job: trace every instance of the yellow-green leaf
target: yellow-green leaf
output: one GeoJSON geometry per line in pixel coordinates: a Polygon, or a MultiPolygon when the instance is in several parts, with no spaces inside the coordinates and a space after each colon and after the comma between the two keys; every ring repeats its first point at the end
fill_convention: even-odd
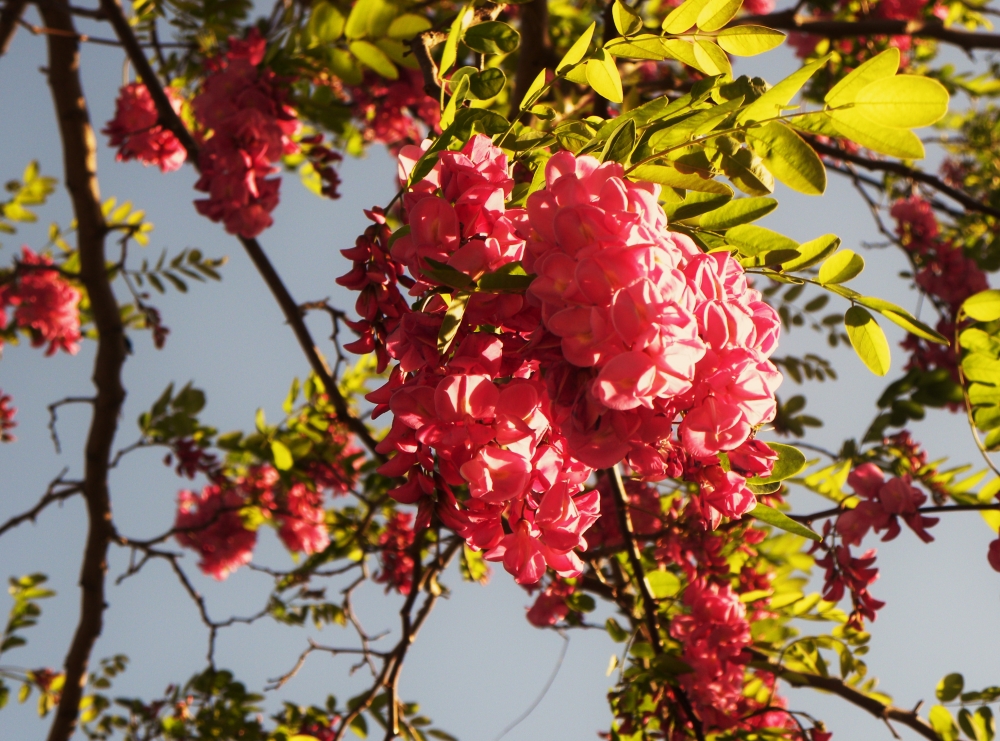
{"type": "Polygon", "coordinates": [[[790,518],[778,510],[762,504],[757,504],[755,508],[748,513],[752,517],[780,529],[816,541],[821,541],[822,537],[806,526],[790,518]]]}
{"type": "Polygon", "coordinates": [[[775,30],[759,26],[748,25],[723,29],[716,37],[716,42],[723,49],[731,55],[748,57],[763,53],[773,49],[780,45],[785,38],[785,34],[775,30]]]}
{"type": "Polygon", "coordinates": [[[873,122],[883,126],[899,128],[917,128],[931,125],[942,118],[948,111],[949,94],[941,83],[931,78],[914,75],[897,75],[873,81],[859,91],[854,101],[854,109],[873,122]]]}
{"type": "Polygon", "coordinates": [[[831,107],[852,103],[859,92],[873,81],[894,76],[898,70],[900,59],[900,51],[893,46],[860,65],[836,84],[827,94],[824,100],[831,107]]]}
{"type": "Polygon", "coordinates": [[[832,110],[828,112],[832,124],[839,134],[869,149],[878,153],[903,159],[922,159],[925,155],[923,144],[913,132],[907,129],[893,128],[879,125],[866,117],[855,108],[832,110]]]}
{"type": "Polygon", "coordinates": [[[363,64],[367,66],[385,78],[394,80],[398,78],[398,71],[388,56],[378,47],[367,41],[352,41],[349,45],[351,53],[363,64]]]}
{"type": "Polygon", "coordinates": [[[798,248],[800,256],[782,264],[782,268],[786,273],[807,268],[820,262],[836,251],[839,247],[841,242],[840,238],[833,234],[827,234],[801,244],[798,248]]]}
{"type": "Polygon", "coordinates": [[[675,596],[680,590],[681,584],[679,578],[671,572],[658,570],[648,572],[645,577],[651,592],[655,598],[660,599],[675,596]]]}
{"type": "Polygon", "coordinates": [[[763,126],[750,129],[746,132],[747,145],[763,160],[766,167],[778,180],[794,190],[807,195],[820,195],[826,190],[827,180],[825,168],[815,151],[790,128],[780,122],[772,122],[763,126]]]}
{"type": "Polygon", "coordinates": [[[740,123],[752,120],[760,121],[778,116],[810,78],[827,63],[829,56],[827,55],[805,66],[777,84],[762,95],[742,112],[738,118],[740,123]]]}
{"type": "Polygon", "coordinates": [[[941,344],[948,345],[949,340],[932,328],[914,317],[910,312],[899,306],[892,303],[876,297],[858,296],[854,300],[858,303],[876,311],[907,331],[929,341],[941,344]]]}
{"type": "Polygon", "coordinates": [[[884,333],[872,315],[865,309],[859,306],[853,306],[845,314],[845,326],[850,341],[857,354],[867,367],[875,374],[879,376],[885,376],[890,369],[891,355],[889,345],[884,333]]]}
{"type": "Polygon", "coordinates": [[[400,40],[406,40],[411,39],[424,32],[432,27],[431,21],[421,15],[406,13],[394,19],[390,25],[387,34],[390,38],[400,40]]]}
{"type": "Polygon", "coordinates": [[[974,320],[984,322],[994,321],[1000,318],[1000,290],[990,289],[978,293],[966,299],[962,306],[964,313],[974,320]]]}
{"type": "Polygon", "coordinates": [[[462,7],[458,14],[452,22],[442,55],[441,61],[439,67],[439,72],[441,76],[445,75],[455,63],[457,58],[458,45],[463,31],[471,21],[473,10],[471,6],[467,5],[462,7]]]}
{"type": "Polygon", "coordinates": [[[438,335],[437,348],[439,353],[443,354],[447,352],[461,325],[471,294],[467,292],[460,292],[453,295],[450,299],[449,304],[438,335]]]}
{"type": "Polygon", "coordinates": [[[614,58],[602,49],[599,49],[586,65],[586,75],[589,84],[596,92],[611,102],[618,103],[623,102],[623,92],[621,79],[614,58]]]}
{"type": "Polygon", "coordinates": [[[710,41],[696,38],[693,49],[695,58],[698,64],[698,68],[710,75],[724,75],[732,78],[732,67],[727,55],[718,45],[710,41]]]}
{"type": "Polygon", "coordinates": [[[865,263],[862,257],[851,250],[843,250],[834,254],[823,263],[819,270],[818,281],[823,284],[838,284],[846,282],[852,279],[862,272],[865,263]]]}
{"type": "Polygon", "coordinates": [[[744,0],[710,0],[699,13],[696,19],[696,24],[701,31],[711,32],[720,29],[736,16],[744,0]]]}
{"type": "Polygon", "coordinates": [[[573,44],[556,67],[556,73],[559,75],[563,74],[567,69],[582,61],[588,50],[596,27],[596,22],[593,22],[573,44]]]}
{"type": "Polygon", "coordinates": [[[667,165],[654,164],[645,164],[637,167],[628,174],[631,178],[638,181],[646,181],[673,188],[678,188],[692,191],[733,196],[733,190],[726,184],[710,178],[705,178],[693,173],[687,174],[667,165]]]}
{"type": "Polygon", "coordinates": [[[709,2],[709,0],[686,0],[671,12],[664,20],[662,26],[663,31],[668,34],[679,34],[688,30],[694,25],[702,10],[709,2]]]}
{"type": "Polygon", "coordinates": [[[294,460],[288,447],[276,440],[271,442],[271,449],[275,467],[279,470],[285,471],[291,469],[294,464],[294,460]]]}
{"type": "Polygon", "coordinates": [[[695,56],[693,43],[680,39],[662,39],[661,43],[665,53],[670,57],[686,65],[702,71],[695,56]]]}
{"type": "Polygon", "coordinates": [[[615,0],[612,9],[613,20],[617,29],[622,36],[629,36],[641,30],[643,26],[642,20],[638,13],[628,5],[619,0],[615,0]]]}

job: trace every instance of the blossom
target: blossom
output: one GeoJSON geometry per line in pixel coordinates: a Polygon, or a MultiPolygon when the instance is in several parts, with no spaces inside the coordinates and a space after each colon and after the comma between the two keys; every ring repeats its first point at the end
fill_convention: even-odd
{"type": "Polygon", "coordinates": [[[414,541],[415,535],[412,522],[413,518],[410,513],[396,511],[392,514],[379,538],[381,569],[374,577],[374,581],[386,584],[386,593],[392,588],[404,595],[409,594],[412,587],[414,561],[409,551],[414,541]]]}
{"type": "Polygon", "coordinates": [[[1000,538],[991,542],[988,551],[988,562],[993,569],[1000,572],[1000,538]]]}
{"type": "Polygon", "coordinates": [[[18,425],[14,420],[17,409],[11,405],[12,399],[10,395],[4,393],[0,388],[0,442],[14,442],[16,439],[9,431],[18,425]]]}
{"type": "Polygon", "coordinates": [[[574,592],[574,587],[561,580],[553,580],[539,595],[532,606],[527,611],[527,619],[533,625],[540,628],[551,626],[566,618],[569,613],[569,607],[565,599],[574,592]]]}
{"type": "MultiPolygon", "coordinates": [[[[102,132],[109,137],[109,146],[118,147],[116,159],[120,161],[137,160],[146,165],[157,165],[163,173],[179,169],[186,159],[187,152],[174,134],[159,123],[159,114],[147,87],[143,84],[134,82],[121,87],[116,103],[115,115],[102,132]]],[[[181,99],[173,89],[168,87],[164,91],[175,113],[181,114],[181,99]]]]}
{"type": "Polygon", "coordinates": [[[938,522],[939,518],[926,517],[918,511],[927,498],[925,494],[911,485],[909,476],[893,477],[887,483],[881,470],[874,463],[865,463],[853,470],[848,477],[848,483],[863,500],[853,509],[839,515],[835,527],[847,545],[859,545],[868,530],[873,529],[877,532],[886,530],[883,541],[893,540],[900,532],[898,516],[925,542],[931,542],[934,538],[925,530],[938,522]]]}
{"type": "Polygon", "coordinates": [[[224,57],[212,61],[202,89],[191,103],[195,116],[203,131],[199,165],[202,174],[195,187],[210,197],[194,201],[198,212],[217,222],[223,222],[228,232],[252,239],[273,223],[270,214],[278,204],[280,179],[267,177],[278,170],[273,164],[285,155],[296,153],[300,149],[293,139],[301,127],[294,110],[287,103],[278,79],[270,70],[256,69],[263,57],[265,42],[256,29],[252,29],[246,40],[230,39],[230,50],[224,57]]]}
{"type": "Polygon", "coordinates": [[[246,493],[236,486],[208,485],[199,494],[185,489],[178,494],[178,509],[174,526],[178,543],[194,550],[200,555],[199,568],[219,581],[226,579],[235,570],[251,561],[257,537],[256,531],[247,529],[239,511],[247,504],[246,493]]]}
{"type": "Polygon", "coordinates": [[[285,497],[285,505],[277,513],[277,520],[281,523],[278,532],[279,537],[290,551],[310,554],[322,551],[331,543],[325,524],[325,513],[322,506],[322,493],[309,489],[304,483],[296,483],[290,487],[285,497]]]}
{"type": "Polygon", "coordinates": [[[5,310],[8,306],[13,307],[13,323],[19,328],[29,332],[32,338],[32,345],[37,347],[49,343],[45,355],[52,355],[59,349],[74,355],[79,349],[78,342],[81,338],[78,306],[81,299],[81,293],[61,277],[51,258],[44,255],[38,255],[25,246],[22,250],[21,264],[15,281],[0,285],[0,329],[6,328],[8,320],[5,310]]]}
{"type": "Polygon", "coordinates": [[[419,143],[423,136],[420,129],[420,123],[430,131],[439,131],[440,109],[437,101],[423,90],[423,78],[419,71],[401,68],[399,80],[389,81],[374,73],[366,72],[362,85],[350,88],[353,116],[362,122],[362,136],[367,141],[375,141],[388,145],[391,151],[397,152],[403,145],[419,143]]]}

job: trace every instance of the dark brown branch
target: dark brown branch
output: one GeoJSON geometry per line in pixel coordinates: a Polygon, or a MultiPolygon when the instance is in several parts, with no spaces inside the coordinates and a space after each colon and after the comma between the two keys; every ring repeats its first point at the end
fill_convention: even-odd
{"type": "Polygon", "coordinates": [[[1000,219],[1000,211],[973,198],[959,189],[953,188],[937,177],[894,161],[882,161],[847,152],[837,147],[824,144],[810,137],[810,143],[817,153],[857,165],[871,171],[880,171],[895,174],[927,185],[961,204],[968,210],[975,211],[1000,219]]]}
{"type": "Polygon", "coordinates": [[[27,0],[7,0],[0,12],[0,56],[3,56],[8,50],[19,23],[27,6],[27,0]]]}
{"type": "Polygon", "coordinates": [[[907,710],[886,704],[865,694],[837,678],[793,671],[773,660],[762,652],[752,649],[747,649],[754,662],[751,666],[766,671],[784,680],[794,687],[810,687],[832,693],[867,711],[877,718],[886,721],[895,721],[905,725],[931,741],[943,741],[930,725],[914,710],[907,710]]]}
{"type": "Polygon", "coordinates": [[[46,492],[31,509],[11,518],[0,526],[0,537],[6,532],[29,520],[34,522],[39,514],[50,504],[67,499],[82,492],[82,482],[68,482],[62,478],[66,471],[65,469],[57,478],[50,483],[46,492]],[[56,488],[64,484],[67,488],[56,488]]]}
{"type": "Polygon", "coordinates": [[[80,79],[80,47],[67,1],[55,0],[38,6],[45,26],[65,33],[48,36],[48,75],[56,110],[63,150],[66,186],[70,194],[76,220],[80,265],[79,280],[86,289],[98,337],[93,379],[96,390],[91,425],[86,442],[83,489],[88,515],[88,531],[80,578],[81,606],[79,621],[64,663],[65,683],[48,737],[49,741],[67,741],[75,730],[92,647],[102,631],[108,548],[113,536],[108,475],[110,457],[125,393],[120,374],[126,357],[125,337],[118,306],[106,269],[105,238],[108,231],[102,211],[96,172],[96,143],[80,79]]]}
{"type": "Polygon", "coordinates": [[[268,684],[264,689],[270,691],[279,689],[294,677],[302,667],[310,654],[317,651],[329,653],[333,656],[344,655],[351,655],[374,656],[382,658],[387,658],[389,654],[365,648],[339,648],[320,645],[309,639],[307,648],[301,653],[296,662],[290,670],[279,677],[268,680],[268,684]]]}
{"type": "MultiPolygon", "coordinates": [[[[321,380],[337,412],[338,418],[359,438],[379,461],[385,458],[376,451],[377,443],[363,422],[350,412],[346,400],[341,394],[329,366],[319,350],[304,322],[302,310],[293,298],[264,251],[256,239],[240,237],[240,242],[272,292],[306,356],[313,371],[321,380]]],[[[138,74],[146,85],[157,108],[161,124],[177,136],[195,167],[199,168],[199,152],[197,143],[173,108],[161,84],[126,18],[118,0],[101,0],[101,5],[138,74]]]]}
{"type": "Polygon", "coordinates": [[[876,36],[904,36],[933,39],[957,46],[968,52],[974,49],[1000,49],[1000,35],[962,31],[946,28],[940,20],[934,19],[899,20],[885,19],[869,19],[850,21],[838,21],[797,14],[794,9],[770,14],[747,16],[731,22],[729,26],[748,25],[760,25],[779,30],[796,31],[830,39],[876,36]]]}
{"type": "MultiPolygon", "coordinates": [[[[918,508],[917,512],[923,514],[975,511],[983,511],[1000,510],[1000,503],[984,503],[980,504],[937,505],[918,508]]],[[[806,515],[789,515],[790,518],[802,523],[809,524],[816,520],[836,516],[849,510],[840,507],[836,507],[806,515]]]]}
{"type": "Polygon", "coordinates": [[[548,0],[533,0],[520,6],[520,44],[515,77],[514,94],[510,103],[510,117],[512,121],[517,115],[524,95],[541,70],[548,65],[551,52],[548,30],[548,0]]]}
{"type": "MultiPolygon", "coordinates": [[[[651,645],[656,655],[663,654],[663,649],[657,617],[658,606],[645,575],[640,553],[630,515],[628,498],[620,472],[617,465],[605,470],[615,499],[619,528],[626,545],[627,554],[633,573],[634,584],[641,598],[651,645]]],[[[690,722],[698,741],[705,741],[703,725],[697,716],[685,692],[679,687],[672,687],[671,691],[690,722]]]]}

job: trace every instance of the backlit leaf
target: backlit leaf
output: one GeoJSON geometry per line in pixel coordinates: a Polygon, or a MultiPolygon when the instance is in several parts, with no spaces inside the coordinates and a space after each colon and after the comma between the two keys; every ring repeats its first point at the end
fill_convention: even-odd
{"type": "Polygon", "coordinates": [[[583,60],[590,46],[596,26],[596,22],[593,22],[573,44],[556,67],[556,73],[561,75],[569,68],[583,60]]]}
{"type": "Polygon", "coordinates": [[[773,211],[778,206],[778,202],[772,198],[760,197],[735,199],[722,207],[702,217],[698,225],[702,228],[712,230],[725,230],[743,224],[747,224],[762,218],[773,211]]]}
{"type": "Polygon", "coordinates": [[[642,20],[638,13],[628,5],[619,0],[615,0],[612,9],[613,20],[617,29],[622,36],[629,36],[638,32],[643,26],[642,20]]]}
{"type": "Polygon", "coordinates": [[[898,69],[900,60],[900,53],[897,48],[891,47],[860,65],[837,83],[827,94],[824,100],[831,107],[852,103],[859,92],[871,82],[895,75],[898,69]]]}
{"type": "Polygon", "coordinates": [[[589,84],[596,92],[608,100],[615,103],[622,103],[623,97],[622,82],[613,56],[601,49],[586,63],[586,76],[589,84]]]}
{"type": "Polygon", "coordinates": [[[987,322],[1000,319],[1000,290],[990,289],[975,294],[967,299],[962,305],[962,309],[965,314],[976,321],[987,322]]]}
{"type": "Polygon", "coordinates": [[[725,51],[736,56],[752,56],[766,52],[779,46],[785,38],[785,34],[765,27],[749,25],[723,29],[716,37],[716,43],[725,51]]]}
{"type": "Polygon", "coordinates": [[[696,19],[696,24],[701,31],[711,32],[720,29],[736,16],[743,3],[743,0],[710,0],[699,13],[696,19]]]}
{"type": "Polygon", "coordinates": [[[398,78],[398,71],[393,63],[385,53],[371,42],[363,41],[352,41],[349,45],[351,53],[363,64],[369,67],[383,77],[394,80],[398,78]]]}
{"type": "Polygon", "coordinates": [[[509,25],[500,21],[487,21],[471,26],[464,34],[463,41],[472,50],[485,54],[496,54],[512,52],[519,44],[519,33],[509,25]]]}
{"type": "Polygon", "coordinates": [[[882,330],[878,325],[873,316],[865,309],[855,305],[845,312],[845,326],[850,341],[857,354],[869,369],[878,376],[884,376],[889,372],[891,361],[891,354],[888,342],[882,330]]]}
{"type": "Polygon", "coordinates": [[[666,16],[662,24],[663,31],[668,34],[680,34],[692,28],[703,9],[707,6],[710,0],[686,0],[666,16]]]}
{"type": "Polygon", "coordinates": [[[710,178],[705,178],[693,173],[683,173],[671,166],[656,164],[646,164],[637,167],[630,172],[629,177],[638,181],[646,181],[659,184],[668,187],[722,195],[732,197],[734,191],[726,184],[710,178]]]}
{"type": "Polygon", "coordinates": [[[859,112],[866,118],[882,126],[901,128],[916,128],[930,125],[941,119],[947,113],[949,101],[948,92],[941,83],[928,77],[913,75],[897,75],[873,81],[859,91],[854,101],[854,110],[859,112]]]}
{"type": "Polygon", "coordinates": [[[761,157],[769,171],[781,182],[794,190],[807,195],[820,195],[826,190],[827,180],[825,167],[816,152],[789,127],[779,122],[772,122],[763,126],[750,129],[746,132],[747,143],[756,154],[761,157]]]}
{"type": "Polygon", "coordinates": [[[437,348],[438,352],[443,355],[448,351],[461,325],[471,294],[466,292],[455,293],[451,298],[438,335],[437,348]]]}
{"type": "Polygon", "coordinates": [[[777,528],[818,542],[822,540],[821,536],[806,526],[790,518],[778,510],[762,504],[757,504],[755,508],[748,513],[752,517],[777,528]]]}
{"type": "Polygon", "coordinates": [[[828,115],[832,125],[840,135],[875,152],[889,156],[905,159],[922,159],[925,155],[925,149],[919,138],[910,130],[879,125],[866,117],[856,109],[849,108],[830,111],[828,115]]]}
{"type": "Polygon", "coordinates": [[[862,272],[865,263],[862,257],[851,250],[844,249],[834,254],[823,263],[819,270],[818,281],[823,284],[838,284],[846,282],[852,279],[862,272]]]}
{"type": "Polygon", "coordinates": [[[285,471],[291,469],[294,465],[294,460],[288,447],[276,440],[271,442],[271,449],[275,467],[279,470],[285,471]]]}

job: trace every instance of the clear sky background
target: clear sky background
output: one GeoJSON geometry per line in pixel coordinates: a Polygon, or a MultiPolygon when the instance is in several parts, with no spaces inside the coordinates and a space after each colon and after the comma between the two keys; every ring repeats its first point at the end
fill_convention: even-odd
{"type": "MultiPolygon", "coordinates": [[[[112,150],[102,146],[98,165],[102,195],[132,201],[156,226],[147,255],[197,246],[208,256],[230,256],[221,282],[153,298],[171,332],[164,350],[156,352],[147,333],[132,334],[135,351],[124,368],[128,396],[117,441],[120,448],[139,437],[135,420],[170,383],[192,382],[209,396],[201,420],[224,431],[251,428],[258,406],[276,419],[292,377],[305,377],[309,368],[270,294],[235,240],[192,209],[194,171],[190,166],[168,176],[134,163],[115,163],[112,150]]],[[[1000,577],[985,561],[991,533],[977,514],[955,514],[932,529],[937,541],[926,546],[907,530],[894,542],[878,546],[882,578],[871,591],[888,603],[873,626],[869,670],[902,707],[933,700],[934,685],[945,672],[965,672],[967,689],[1000,683],[1000,577]]],[[[564,642],[555,632],[535,629],[523,617],[528,597],[500,567],[487,587],[462,583],[454,569],[446,577],[452,597],[439,603],[404,666],[401,697],[419,702],[437,726],[466,741],[491,741],[536,698],[554,667],[564,642]]],[[[63,455],[55,454],[46,425],[48,404],[67,395],[89,395],[94,345],[86,342],[78,355],[47,357],[26,345],[5,348],[0,368],[0,388],[13,395],[18,411],[17,444],[0,446],[0,522],[32,506],[62,467],[79,474],[90,408],[67,406],[58,413],[63,455]]],[[[392,197],[394,165],[384,151],[374,147],[365,158],[345,161],[340,201],[319,200],[291,176],[285,176],[275,226],[260,239],[298,302],[329,297],[334,305],[351,310],[354,297],[333,283],[348,267],[340,253],[367,224],[361,209],[386,202],[392,197]]],[[[112,549],[105,628],[92,657],[125,653],[132,661],[110,695],[152,698],[203,669],[207,636],[192,605],[165,563],[150,563],[141,574],[115,587],[113,579],[127,568],[127,551],[112,549]]],[[[78,617],[79,595],[76,585],[86,526],[83,503],[78,497],[44,512],[36,525],[25,524],[0,539],[0,577],[43,571],[59,596],[44,602],[41,624],[25,634],[30,644],[3,656],[5,664],[60,667],[78,617]]],[[[29,160],[38,159],[45,174],[62,178],[61,151],[45,76],[45,41],[21,30],[0,63],[0,181],[18,177],[29,160]]],[[[812,199],[779,189],[780,208],[762,223],[802,241],[832,231],[865,256],[869,268],[852,286],[915,309],[916,297],[897,276],[907,265],[894,250],[862,250],[861,242],[879,240],[867,209],[841,177],[833,173],[827,196],[812,199]]],[[[549,693],[529,718],[506,736],[510,741],[591,739],[608,725],[606,666],[617,646],[601,631],[573,632],[565,661],[549,693]]],[[[806,387],[810,412],[826,423],[809,441],[836,448],[845,437],[861,436],[874,414],[874,402],[883,386],[847,349],[832,350],[809,329],[785,334],[780,354],[816,352],[832,360],[841,380],[806,387]]],[[[339,628],[291,628],[266,620],[220,633],[217,665],[231,669],[254,690],[291,667],[310,636],[327,645],[349,645],[352,634],[339,628]]],[[[172,524],[177,490],[191,485],[162,464],[162,450],[132,453],[112,474],[114,517],[121,532],[139,539],[161,533],[172,524]]],[[[343,701],[365,687],[366,676],[348,677],[350,659],[313,656],[295,679],[266,698],[269,711],[285,700],[320,703],[330,692],[343,701]]],[[[244,568],[221,585],[199,575],[190,556],[184,559],[216,620],[261,609],[271,580],[244,568]]],[[[788,688],[791,707],[818,713],[841,741],[892,738],[884,724],[835,698],[788,688]]],[[[96,129],[112,116],[124,54],[115,48],[84,45],[84,84],[96,129]]],[[[933,410],[913,431],[932,455],[982,468],[963,417],[933,410]]],[[[40,222],[2,240],[0,259],[6,265],[21,244],[41,248],[50,221],[68,226],[72,211],[62,188],[40,214],[40,222]]],[[[13,701],[0,714],[0,741],[44,739],[49,719],[38,721],[33,700],[22,706],[13,701]]],[[[367,587],[358,596],[357,610],[370,633],[398,628],[398,598],[367,587]]],[[[779,50],[737,66],[774,82],[795,67],[790,51],[779,50]]],[[[263,528],[254,561],[281,569],[292,565],[272,530],[263,528]]],[[[822,505],[808,493],[794,491],[790,500],[800,513],[822,505]]],[[[317,339],[329,334],[327,323],[309,319],[317,339]]],[[[779,393],[785,397],[803,391],[788,380],[779,393]]],[[[896,348],[892,378],[906,360],[896,348]]],[[[110,36],[107,27],[84,27],[96,36],[110,36]]],[[[903,337],[892,325],[886,328],[893,344],[903,337]]],[[[10,601],[0,595],[0,616],[5,616],[10,601]]]]}

